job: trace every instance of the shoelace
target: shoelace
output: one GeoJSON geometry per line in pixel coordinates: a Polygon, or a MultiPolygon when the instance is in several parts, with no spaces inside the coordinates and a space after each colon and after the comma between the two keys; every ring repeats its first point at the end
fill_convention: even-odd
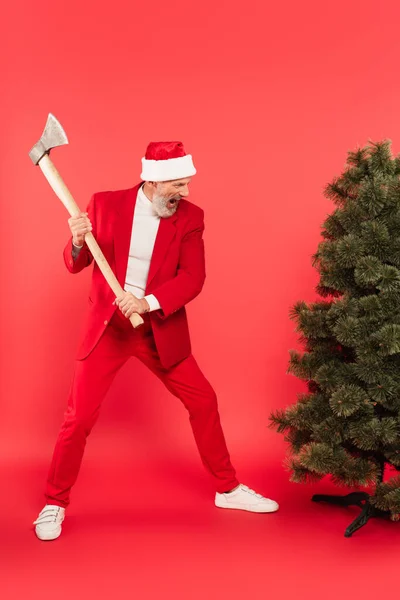
{"type": "Polygon", "coordinates": [[[260,494],[255,492],[256,491],[252,489],[247,486],[242,484],[242,490],[243,488],[246,492],[251,493],[251,494],[256,496],[257,498],[261,499],[264,497],[260,494]]]}
{"type": "Polygon", "coordinates": [[[33,524],[54,523],[56,523],[60,512],[60,507],[52,507],[50,508],[44,508],[40,513],[37,519],[33,524]]]}

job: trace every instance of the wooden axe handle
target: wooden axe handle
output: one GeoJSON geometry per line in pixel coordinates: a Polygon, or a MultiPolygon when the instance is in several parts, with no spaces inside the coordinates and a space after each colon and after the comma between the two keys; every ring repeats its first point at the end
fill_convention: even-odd
{"type": "MultiPolygon", "coordinates": [[[[42,171],[55,193],[62,202],[71,216],[77,216],[81,213],[79,208],[54,165],[47,153],[46,153],[40,160],[39,165],[42,171]]],[[[101,271],[116,297],[120,297],[124,291],[113,272],[92,233],[88,232],[85,236],[85,241],[101,271]]],[[[143,324],[143,320],[138,313],[133,313],[129,319],[135,329],[143,324]]]]}

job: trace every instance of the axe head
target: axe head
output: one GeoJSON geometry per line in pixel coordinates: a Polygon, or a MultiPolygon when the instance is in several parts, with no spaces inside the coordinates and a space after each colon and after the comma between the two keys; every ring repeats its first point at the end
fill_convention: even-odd
{"type": "Polygon", "coordinates": [[[45,154],[49,154],[52,148],[66,144],[68,144],[68,139],[63,128],[57,119],[50,113],[49,113],[46,125],[40,139],[33,147],[29,153],[30,158],[36,166],[45,154]]]}

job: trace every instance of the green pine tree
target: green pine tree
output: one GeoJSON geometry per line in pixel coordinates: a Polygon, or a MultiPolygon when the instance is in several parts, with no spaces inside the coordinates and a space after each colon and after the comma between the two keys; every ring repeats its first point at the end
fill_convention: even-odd
{"type": "Polygon", "coordinates": [[[400,519],[400,477],[393,473],[400,470],[400,158],[392,156],[390,141],[385,140],[348,153],[345,171],[326,186],[325,196],[335,202],[336,208],[322,224],[322,240],[312,261],[321,276],[317,290],[320,300],[310,304],[300,301],[292,308],[291,317],[296,323],[305,352],[291,351],[289,372],[307,383],[307,392],[299,395],[297,403],[271,414],[271,426],[284,433],[290,449],[287,462],[292,482],[316,481],[329,474],[337,485],[373,487],[368,502],[372,510],[387,512],[392,520],[400,519]]]}

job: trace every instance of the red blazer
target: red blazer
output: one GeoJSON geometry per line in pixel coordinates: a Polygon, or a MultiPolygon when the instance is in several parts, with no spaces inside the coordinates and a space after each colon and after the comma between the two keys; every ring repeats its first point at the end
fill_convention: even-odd
{"type": "MultiPolygon", "coordinates": [[[[182,199],[175,214],[167,218],[161,218],[150,265],[149,274],[145,294],[154,294],[160,303],[161,309],[151,312],[150,317],[157,349],[163,366],[169,368],[187,357],[191,351],[191,346],[185,305],[192,300],[200,293],[206,277],[203,235],[204,227],[204,211],[199,207],[186,200],[182,199]]],[[[124,288],[135,205],[140,184],[128,190],[95,193],[92,197],[87,208],[88,215],[92,223],[94,236],[123,288],[124,288]]],[[[89,299],[89,311],[83,338],[76,359],[81,360],[87,357],[96,345],[110,320],[116,308],[112,303],[115,297],[103,276],[95,262],[89,299]]],[[[72,273],[77,273],[91,264],[93,258],[85,243],[75,262],[72,258],[72,238],[64,249],[64,258],[67,269],[72,273]]]]}

